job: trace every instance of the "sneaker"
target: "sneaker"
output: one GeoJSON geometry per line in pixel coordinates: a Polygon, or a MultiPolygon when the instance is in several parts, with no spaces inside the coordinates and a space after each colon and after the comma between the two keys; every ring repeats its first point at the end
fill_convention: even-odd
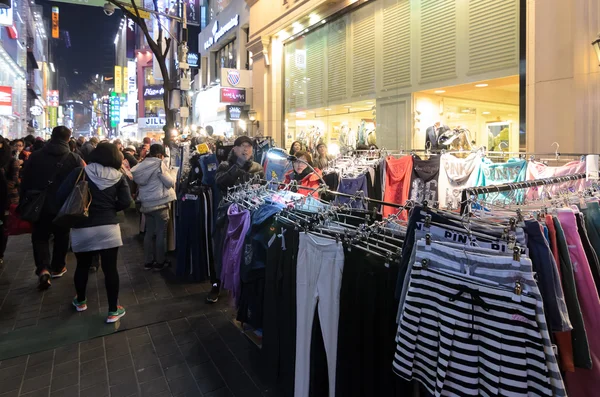
{"type": "Polygon", "coordinates": [[[206,302],[209,303],[215,303],[217,302],[219,298],[220,288],[217,282],[212,285],[211,291],[208,294],[206,298],[206,302]]]}
{"type": "Polygon", "coordinates": [[[57,272],[52,272],[51,275],[52,278],[59,278],[63,276],[67,271],[66,265],[61,271],[57,272]]]}
{"type": "Polygon", "coordinates": [[[117,306],[117,311],[111,312],[109,312],[107,317],[106,319],[106,323],[114,323],[116,322],[122,317],[126,314],[125,308],[121,306],[117,306]]]}
{"type": "Polygon", "coordinates": [[[72,302],[72,304],[76,309],[79,313],[80,312],[87,310],[87,300],[82,301],[84,302],[79,302],[77,299],[77,297],[75,297],[72,302]]]}
{"type": "Polygon", "coordinates": [[[161,264],[155,263],[153,269],[155,271],[159,271],[163,270],[163,269],[171,266],[171,263],[168,261],[166,261],[161,264]]]}
{"type": "Polygon", "coordinates": [[[51,285],[51,273],[46,270],[42,270],[39,274],[39,282],[38,289],[40,290],[44,290],[48,289],[51,285]]]}
{"type": "Polygon", "coordinates": [[[156,262],[150,262],[152,263],[147,263],[144,265],[144,269],[147,270],[151,270],[156,266],[156,262]]]}

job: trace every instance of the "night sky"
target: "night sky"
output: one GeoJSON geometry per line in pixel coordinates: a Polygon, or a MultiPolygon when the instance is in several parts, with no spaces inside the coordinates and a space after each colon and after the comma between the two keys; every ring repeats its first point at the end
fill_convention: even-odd
{"type": "Polygon", "coordinates": [[[74,93],[80,90],[89,79],[96,74],[113,75],[115,56],[114,38],[119,26],[122,11],[118,10],[110,17],[106,16],[101,7],[96,7],[53,2],[46,0],[37,0],[38,4],[43,5],[45,18],[51,19],[51,6],[59,6],[59,15],[60,39],[50,39],[54,48],[54,61],[59,75],[66,78],[69,86],[69,92],[74,93]],[[65,31],[69,32],[71,48],[67,48],[65,41],[65,31]]]}

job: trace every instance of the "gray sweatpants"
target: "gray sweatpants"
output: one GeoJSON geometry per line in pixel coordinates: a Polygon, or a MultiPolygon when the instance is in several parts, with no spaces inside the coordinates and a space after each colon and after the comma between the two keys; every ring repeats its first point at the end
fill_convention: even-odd
{"type": "Polygon", "coordinates": [[[169,218],[168,208],[145,213],[146,227],[146,233],[144,239],[144,256],[146,264],[156,261],[156,263],[161,264],[165,262],[166,246],[166,229],[169,218]],[[153,241],[155,235],[156,237],[155,242],[153,241]]]}

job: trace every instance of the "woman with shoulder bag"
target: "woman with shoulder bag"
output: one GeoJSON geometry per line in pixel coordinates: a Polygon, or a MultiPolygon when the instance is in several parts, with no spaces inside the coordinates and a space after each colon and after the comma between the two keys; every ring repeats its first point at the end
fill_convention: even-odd
{"type": "Polygon", "coordinates": [[[74,281],[77,294],[72,303],[77,311],[83,311],[87,309],[86,300],[86,289],[89,270],[95,255],[100,255],[102,269],[104,273],[109,307],[106,322],[110,323],[115,322],[125,314],[125,310],[122,306],[118,306],[119,280],[117,268],[117,260],[118,248],[123,245],[121,237],[121,231],[118,223],[117,212],[128,208],[132,200],[126,177],[120,172],[123,157],[114,144],[106,143],[101,143],[90,153],[89,163],[82,171],[81,167],[75,169],[63,183],[58,192],[58,198],[60,202],[64,202],[72,191],[80,175],[85,177],[88,182],[90,194],[90,203],[88,211],[88,217],[75,225],[71,231],[71,245],[77,259],[77,267],[74,277],[74,281]]]}
{"type": "Polygon", "coordinates": [[[146,159],[131,169],[134,180],[138,186],[138,198],[141,202],[141,212],[145,214],[146,224],[146,233],[144,239],[145,269],[160,270],[170,265],[165,259],[166,251],[166,230],[169,217],[169,203],[176,200],[175,185],[175,180],[163,160],[165,156],[165,148],[159,144],[153,144],[146,159]],[[153,236],[157,236],[154,244],[153,236]]]}

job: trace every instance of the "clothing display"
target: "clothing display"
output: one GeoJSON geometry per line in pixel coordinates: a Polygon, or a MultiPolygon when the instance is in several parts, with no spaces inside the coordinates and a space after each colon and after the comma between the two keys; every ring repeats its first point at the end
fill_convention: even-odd
{"type": "Polygon", "coordinates": [[[477,185],[482,163],[481,155],[477,153],[471,153],[467,158],[458,158],[451,154],[444,154],[440,156],[440,171],[438,181],[438,199],[440,206],[446,208],[455,209],[460,208],[461,190],[467,187],[472,187],[477,185]]]}
{"type": "MultiPolygon", "coordinates": [[[[385,191],[383,201],[405,204],[409,196],[413,163],[413,156],[406,156],[398,159],[389,156],[386,160],[385,191]]],[[[383,206],[383,216],[388,216],[397,212],[397,208],[387,206],[383,206]]]]}
{"type": "Polygon", "coordinates": [[[440,168],[440,156],[433,156],[427,160],[422,160],[419,158],[413,158],[413,166],[411,178],[411,187],[409,195],[409,199],[416,203],[422,203],[426,201],[433,203],[438,201],[438,179],[440,168]]]}

